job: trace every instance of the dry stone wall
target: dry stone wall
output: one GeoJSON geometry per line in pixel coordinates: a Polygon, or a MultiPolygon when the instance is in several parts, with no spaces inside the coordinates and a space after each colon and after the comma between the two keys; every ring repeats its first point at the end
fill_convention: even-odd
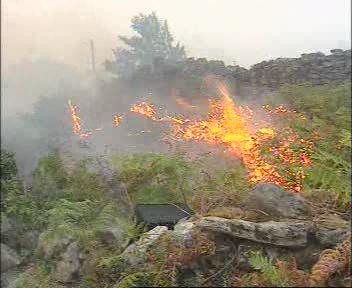
{"type": "Polygon", "coordinates": [[[303,54],[298,58],[278,58],[274,60],[264,61],[254,65],[249,70],[240,66],[227,66],[221,61],[208,61],[204,58],[195,59],[193,58],[188,58],[184,72],[196,75],[201,75],[207,73],[211,73],[221,77],[230,78],[236,81],[240,87],[266,87],[274,90],[281,85],[286,83],[290,84],[309,83],[316,85],[322,84],[333,81],[338,82],[342,82],[351,79],[351,50],[333,49],[328,56],[320,52],[316,53],[303,54]]]}

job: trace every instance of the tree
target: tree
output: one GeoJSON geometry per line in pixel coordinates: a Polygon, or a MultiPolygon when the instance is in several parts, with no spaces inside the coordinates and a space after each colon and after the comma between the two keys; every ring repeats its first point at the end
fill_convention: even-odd
{"type": "Polygon", "coordinates": [[[139,68],[144,67],[150,67],[152,70],[157,60],[158,61],[169,61],[173,62],[182,60],[186,56],[184,47],[178,43],[174,44],[174,39],[169,30],[168,24],[166,20],[160,20],[154,12],[148,15],[140,14],[132,18],[131,28],[138,34],[129,38],[125,36],[119,36],[119,38],[128,48],[117,48],[113,50],[115,59],[113,62],[105,61],[106,69],[117,74],[127,74],[134,71],[139,68]]]}

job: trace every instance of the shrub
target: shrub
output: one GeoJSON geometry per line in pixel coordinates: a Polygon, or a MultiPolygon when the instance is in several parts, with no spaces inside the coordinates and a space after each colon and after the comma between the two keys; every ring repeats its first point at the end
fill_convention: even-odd
{"type": "Polygon", "coordinates": [[[161,154],[145,153],[143,154],[134,154],[126,156],[118,156],[114,157],[113,162],[119,172],[118,180],[127,184],[128,190],[135,202],[150,203],[175,202],[184,201],[184,193],[187,189],[188,185],[187,177],[191,170],[189,164],[178,155],[172,155],[170,156],[161,154]]]}
{"type": "Polygon", "coordinates": [[[32,193],[41,197],[52,198],[56,198],[58,193],[59,195],[67,185],[68,175],[58,150],[54,150],[47,155],[39,159],[38,163],[33,175],[32,193]]]}

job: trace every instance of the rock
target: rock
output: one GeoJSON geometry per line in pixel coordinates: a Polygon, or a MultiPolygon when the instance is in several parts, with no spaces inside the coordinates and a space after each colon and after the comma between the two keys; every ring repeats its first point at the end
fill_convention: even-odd
{"type": "Polygon", "coordinates": [[[1,274],[1,287],[4,288],[14,288],[18,287],[16,284],[17,279],[20,274],[20,272],[18,269],[14,268],[2,273],[1,274]]]}
{"type": "Polygon", "coordinates": [[[61,259],[57,264],[53,273],[53,278],[58,281],[64,283],[70,283],[74,281],[78,276],[79,275],[80,263],[80,250],[78,245],[77,242],[72,242],[67,248],[65,252],[61,255],[61,259]]]}
{"type": "Polygon", "coordinates": [[[4,216],[2,216],[1,219],[1,236],[3,236],[9,232],[13,228],[10,222],[8,217],[4,216]]]}
{"type": "Polygon", "coordinates": [[[197,227],[207,230],[223,233],[231,236],[235,238],[239,238],[254,241],[259,243],[263,243],[286,247],[302,247],[306,245],[308,241],[307,237],[308,237],[309,226],[304,223],[278,222],[272,221],[260,223],[256,223],[242,220],[232,219],[227,219],[216,217],[204,217],[195,223],[197,227]]]}
{"type": "Polygon", "coordinates": [[[259,210],[271,215],[279,217],[290,218],[299,218],[302,216],[308,215],[312,212],[309,207],[305,202],[304,198],[297,193],[289,192],[291,191],[284,190],[277,186],[272,184],[260,184],[256,186],[254,190],[250,192],[248,197],[245,203],[246,208],[259,210]]]}
{"type": "Polygon", "coordinates": [[[121,255],[130,265],[137,265],[142,263],[147,260],[146,259],[146,251],[158,241],[162,235],[164,235],[168,230],[169,229],[165,226],[158,226],[153,229],[143,234],[139,240],[135,243],[129,245],[121,255]]]}
{"type": "Polygon", "coordinates": [[[347,238],[350,233],[347,229],[332,229],[322,227],[318,229],[316,233],[316,237],[319,242],[323,247],[327,248],[331,248],[342,242],[347,238]]]}
{"type": "Polygon", "coordinates": [[[243,217],[244,215],[244,210],[240,209],[242,208],[234,207],[219,207],[211,210],[203,216],[213,216],[230,219],[236,218],[239,219],[243,217]]]}
{"type": "Polygon", "coordinates": [[[19,239],[19,244],[21,248],[25,249],[30,251],[35,250],[38,244],[39,234],[39,232],[34,230],[32,230],[25,232],[19,239]]]}
{"type": "Polygon", "coordinates": [[[110,245],[119,241],[122,239],[122,235],[123,235],[121,228],[117,226],[113,226],[115,227],[110,227],[103,230],[98,231],[97,234],[99,240],[104,244],[110,245]]]}
{"type": "Polygon", "coordinates": [[[198,229],[195,224],[195,223],[186,219],[182,219],[174,226],[174,230],[172,231],[171,232],[171,236],[178,240],[184,247],[190,247],[194,244],[193,241],[193,234],[196,228],[197,229],[198,229]]]}
{"type": "Polygon", "coordinates": [[[5,272],[12,268],[16,267],[17,266],[21,263],[21,259],[17,254],[16,252],[6,245],[2,243],[1,244],[1,272],[5,272]]]}
{"type": "Polygon", "coordinates": [[[61,254],[72,241],[73,240],[71,236],[58,235],[52,238],[48,239],[44,236],[46,235],[42,233],[39,237],[38,247],[37,249],[39,256],[47,260],[54,258],[56,256],[61,254]]]}
{"type": "Polygon", "coordinates": [[[315,236],[318,242],[325,248],[331,248],[344,241],[348,237],[350,237],[351,232],[351,228],[349,223],[338,216],[332,214],[327,216],[326,216],[317,223],[315,229],[315,236]]]}

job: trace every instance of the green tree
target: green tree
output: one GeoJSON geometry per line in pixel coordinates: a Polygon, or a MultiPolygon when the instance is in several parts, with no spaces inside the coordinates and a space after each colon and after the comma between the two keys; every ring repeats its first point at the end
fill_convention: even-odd
{"type": "Polygon", "coordinates": [[[184,47],[178,43],[174,44],[174,39],[169,30],[167,21],[159,19],[154,11],[150,15],[140,14],[132,18],[131,28],[138,34],[131,37],[119,36],[119,39],[128,47],[124,48],[119,47],[113,50],[115,58],[113,62],[106,61],[106,69],[117,74],[125,74],[129,72],[132,72],[139,68],[149,66],[152,70],[157,61],[178,61],[184,59],[186,55],[184,47]]]}
{"type": "Polygon", "coordinates": [[[14,154],[5,150],[1,150],[1,159],[0,163],[1,173],[1,180],[9,180],[15,178],[17,175],[17,168],[14,154]]]}

